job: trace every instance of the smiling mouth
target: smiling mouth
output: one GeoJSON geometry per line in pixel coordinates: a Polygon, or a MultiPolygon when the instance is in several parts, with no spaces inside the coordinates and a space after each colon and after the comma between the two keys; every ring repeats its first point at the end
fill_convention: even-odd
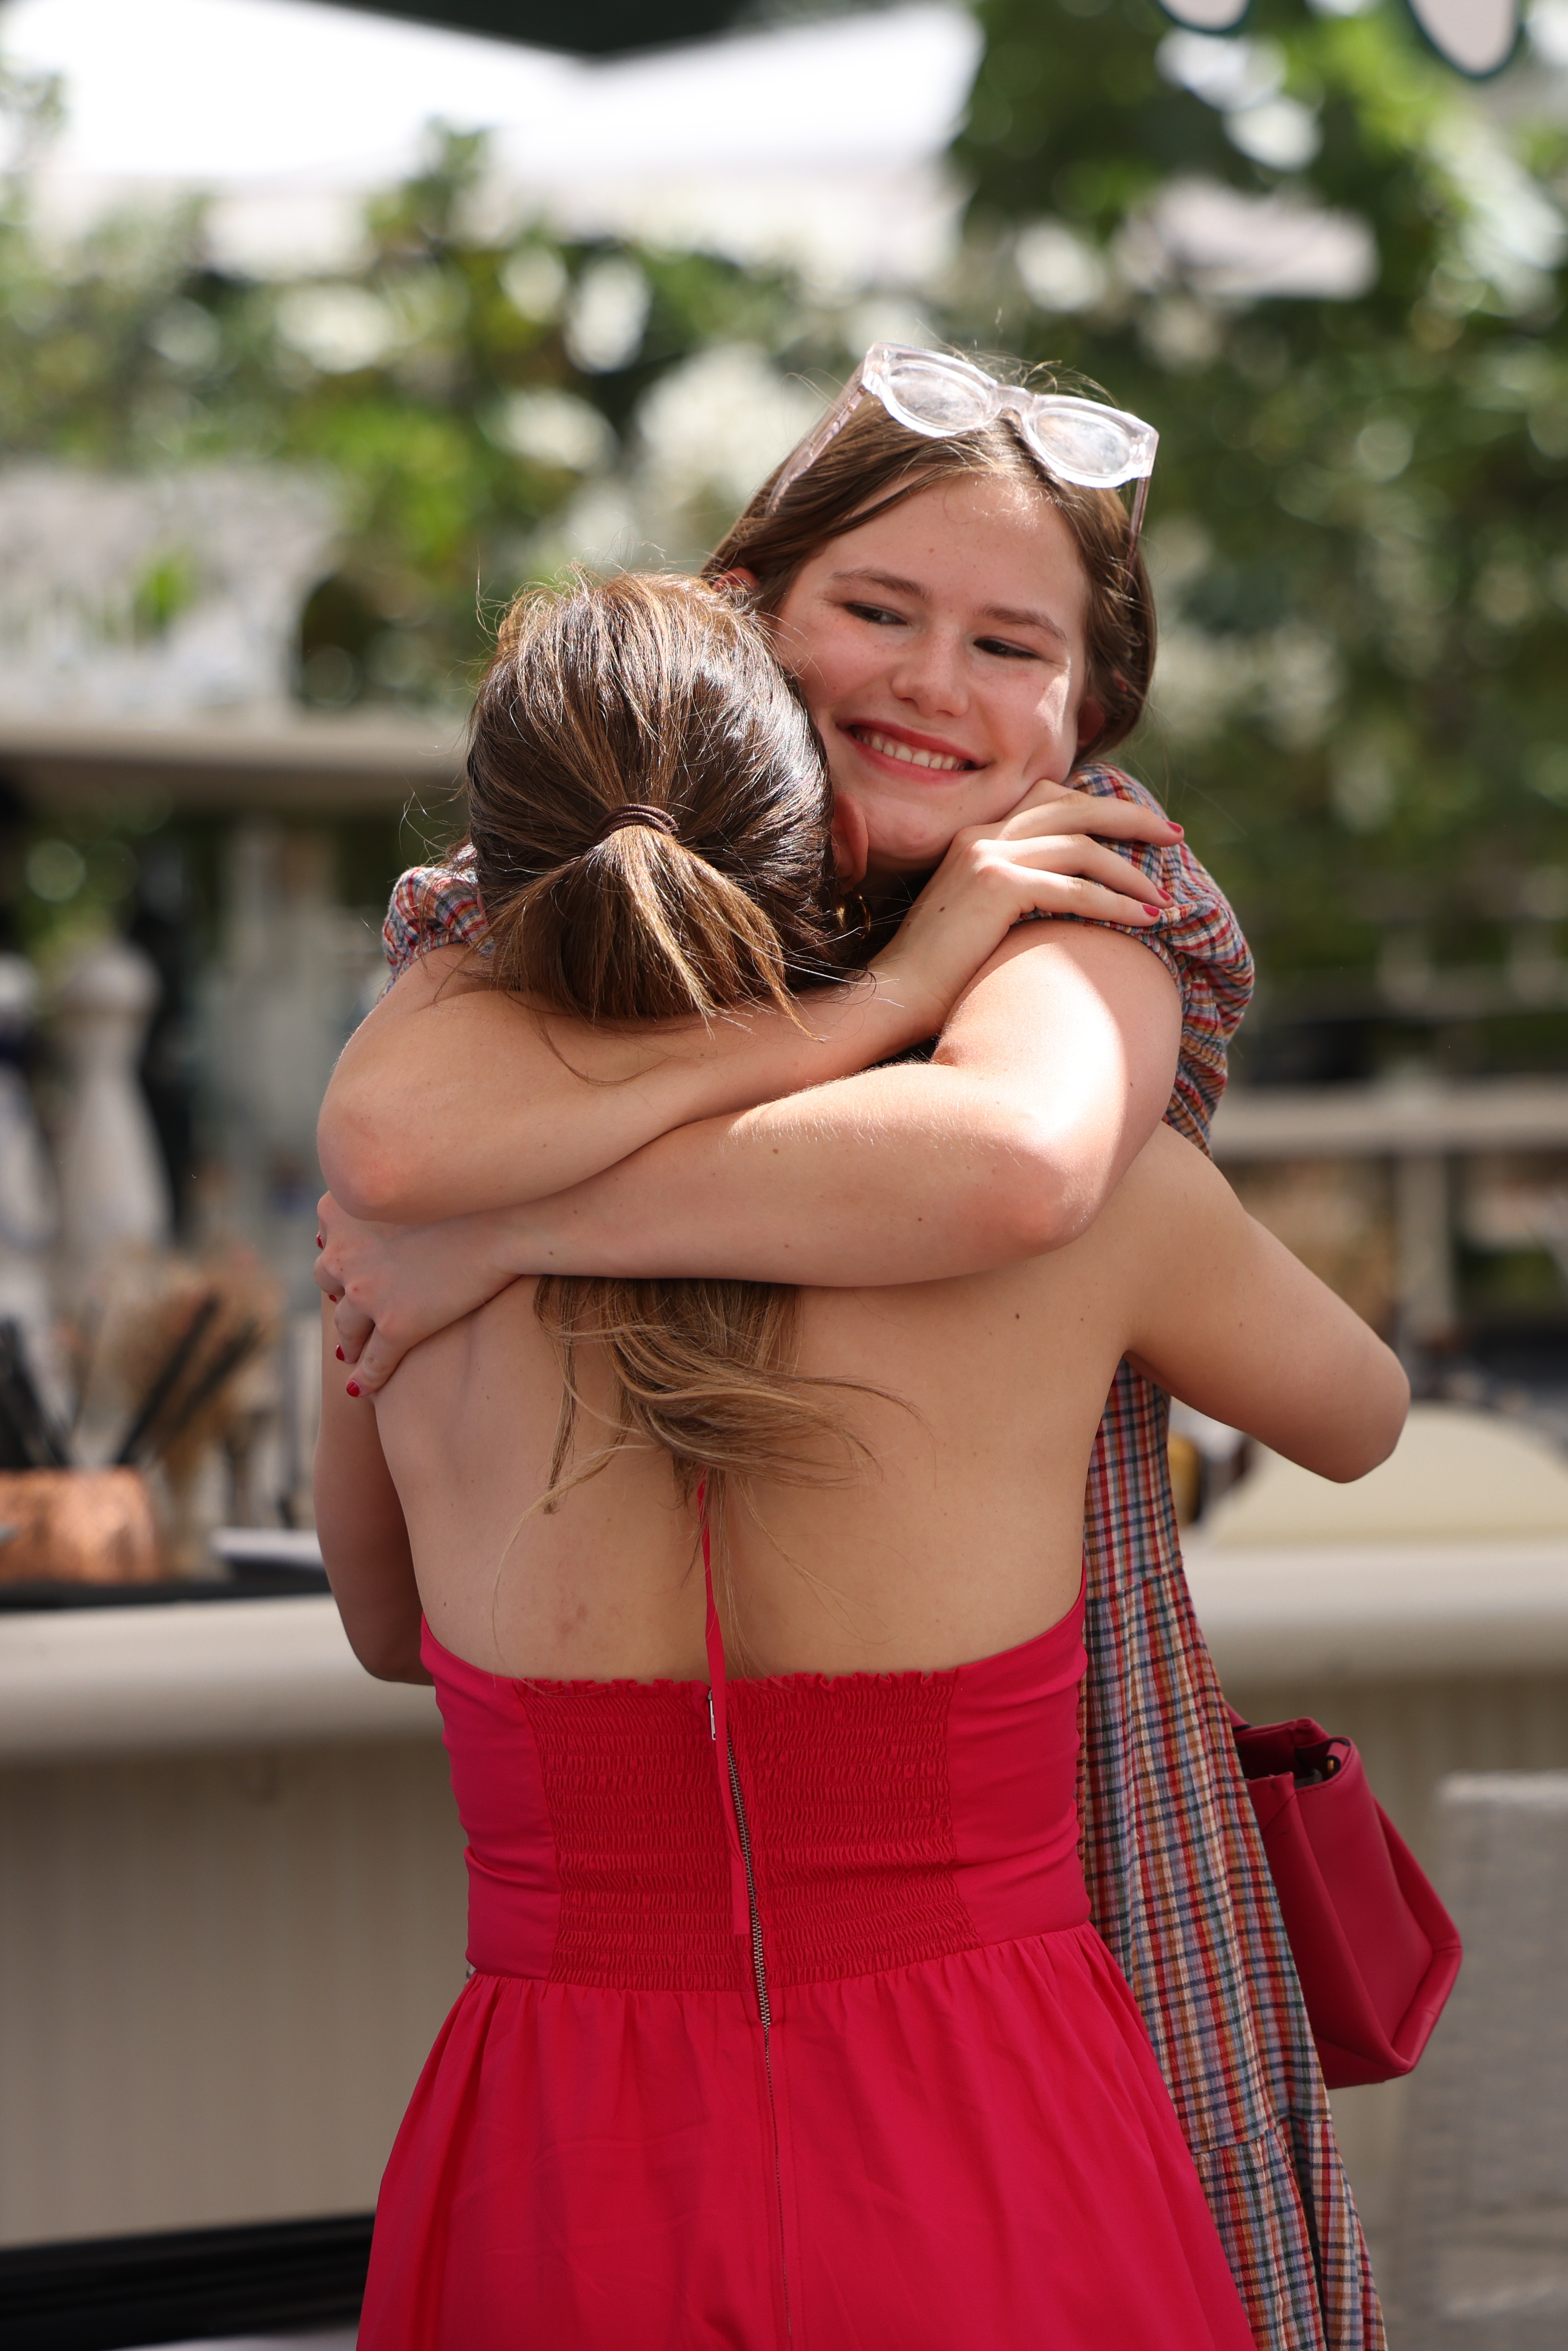
{"type": "Polygon", "coordinates": [[[852,725],[844,730],[852,739],[883,757],[919,768],[946,774],[972,771],[978,766],[977,762],[957,755],[939,753],[901,741],[870,726],[852,725]]]}

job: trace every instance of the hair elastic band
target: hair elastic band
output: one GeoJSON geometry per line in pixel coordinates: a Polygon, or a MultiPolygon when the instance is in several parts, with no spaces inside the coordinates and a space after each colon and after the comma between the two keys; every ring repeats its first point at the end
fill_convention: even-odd
{"type": "Polygon", "coordinates": [[[677,836],[678,826],[667,811],[646,804],[626,804],[607,813],[594,835],[592,846],[600,845],[615,831],[629,827],[647,827],[673,838],[677,836]]]}

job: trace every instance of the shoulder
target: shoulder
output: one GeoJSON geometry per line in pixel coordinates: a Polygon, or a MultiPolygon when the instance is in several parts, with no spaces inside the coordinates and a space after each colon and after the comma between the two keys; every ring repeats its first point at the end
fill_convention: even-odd
{"type": "Polygon", "coordinates": [[[464,847],[444,862],[408,869],[394,885],[382,931],[383,946],[392,978],[400,976],[418,957],[438,947],[454,945],[483,947],[487,942],[487,929],[475,874],[473,850],[464,847]]]}
{"type": "MultiPolygon", "coordinates": [[[[1224,1083],[1227,1050],[1251,998],[1255,977],[1253,960],[1241,926],[1221,887],[1183,841],[1167,849],[1132,850],[1139,863],[1162,884],[1172,903],[1155,925],[1134,935],[1168,967],[1180,988],[1183,1008],[1183,1050],[1169,1115],[1192,1140],[1202,1142],[1224,1083]]],[[[1158,808],[1159,799],[1134,777],[1106,762],[1089,762],[1075,771],[1071,780],[1078,790],[1158,808]]]]}
{"type": "Polygon", "coordinates": [[[1197,1140],[1187,1139],[1169,1119],[1157,1125],[1092,1224],[1072,1246],[1099,1266],[1131,1301],[1147,1291],[1152,1281],[1163,1295],[1173,1284],[1186,1282],[1237,1245],[1238,1228],[1246,1218],[1234,1192],[1197,1140]]]}
{"type": "MultiPolygon", "coordinates": [[[[1156,875],[1173,900],[1172,919],[1161,928],[1166,936],[1175,930],[1192,935],[1189,944],[1196,944],[1196,926],[1208,926],[1217,949],[1247,951],[1238,922],[1218,885],[1183,840],[1167,848],[1129,846],[1145,870],[1156,875]]],[[[1156,795],[1128,773],[1105,762],[1092,762],[1075,770],[1070,780],[1074,789],[1091,795],[1119,799],[1166,813],[1156,795]]]]}

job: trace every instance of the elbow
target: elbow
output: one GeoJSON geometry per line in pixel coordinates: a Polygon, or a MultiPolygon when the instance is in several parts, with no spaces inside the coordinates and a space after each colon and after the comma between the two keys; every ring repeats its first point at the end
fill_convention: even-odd
{"type": "Polygon", "coordinates": [[[365,1224],[414,1221],[408,1214],[413,1191],[407,1135],[394,1139],[382,1122],[353,1102],[335,1101],[329,1092],[318,1123],[318,1157],[326,1186],[347,1215],[365,1224]]]}
{"type": "Polygon", "coordinates": [[[423,1663],[416,1647],[401,1646],[374,1650],[368,1654],[357,1649],[355,1653],[364,1669],[372,1678],[390,1683],[434,1687],[434,1677],[423,1663]]]}
{"type": "Polygon", "coordinates": [[[411,1622],[353,1623],[344,1616],[344,1628],[350,1646],[359,1664],[369,1676],[380,1681],[431,1685],[433,1678],[421,1660],[421,1627],[417,1619],[411,1622]]]}
{"type": "Polygon", "coordinates": [[[1401,1364],[1389,1350],[1380,1347],[1381,1361],[1353,1424],[1345,1429],[1333,1449],[1333,1459],[1314,1466],[1320,1474],[1334,1482],[1351,1483],[1365,1476],[1390,1458],[1405,1427],[1410,1401],[1409,1382],[1401,1364]]]}
{"type": "Polygon", "coordinates": [[[1058,1134],[1030,1109],[1009,1113],[991,1138],[993,1147],[976,1210],[976,1228],[986,1238],[988,1264],[1000,1266],[1051,1253],[1076,1239],[1092,1222],[1103,1200],[1085,1173],[1072,1165],[1058,1134]]]}

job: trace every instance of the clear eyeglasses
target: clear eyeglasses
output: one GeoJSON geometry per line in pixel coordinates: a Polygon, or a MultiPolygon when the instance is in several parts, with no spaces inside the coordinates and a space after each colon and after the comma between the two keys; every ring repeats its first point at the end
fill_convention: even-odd
{"type": "Polygon", "coordinates": [[[912,431],[937,440],[974,431],[1008,415],[1025,444],[1053,475],[1081,486],[1113,488],[1136,480],[1129,550],[1137,543],[1158,443],[1156,430],[1130,413],[1075,395],[1035,392],[998,382],[969,361],[940,352],[889,344],[872,345],[833,406],[781,470],[768,499],[767,513],[775,513],[792,485],[821,457],[867,393],[876,398],[891,416],[912,431]]]}

